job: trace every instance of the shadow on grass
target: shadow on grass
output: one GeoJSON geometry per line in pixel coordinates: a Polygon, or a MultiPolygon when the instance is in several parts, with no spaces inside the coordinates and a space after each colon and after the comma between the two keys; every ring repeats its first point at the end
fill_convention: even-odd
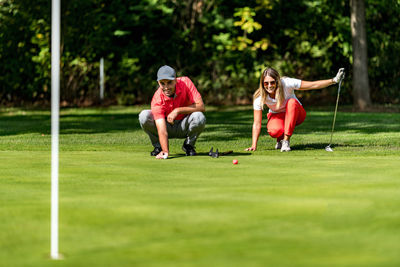
{"type": "MultiPolygon", "coordinates": [[[[294,150],[325,150],[325,148],[329,145],[328,141],[327,143],[317,143],[299,144],[291,145],[291,149],[294,150]]],[[[333,149],[341,147],[356,147],[361,148],[359,147],[364,147],[364,145],[356,144],[348,145],[344,145],[332,143],[330,147],[333,149]]]]}
{"type": "MultiPolygon", "coordinates": [[[[325,149],[328,144],[329,143],[310,143],[308,144],[301,144],[291,145],[291,149],[294,150],[325,150],[325,149]]],[[[340,146],[338,145],[332,144],[331,146],[332,148],[340,146]]]]}
{"type": "Polygon", "coordinates": [[[114,132],[133,131],[141,129],[138,119],[138,113],[124,114],[106,114],[92,115],[94,114],[86,115],[66,115],[62,116],[60,124],[60,132],[63,134],[88,133],[105,133],[114,132]]]}
{"type": "MultiPolygon", "coordinates": [[[[117,111],[109,110],[104,114],[104,110],[99,110],[99,114],[93,112],[89,114],[79,113],[78,108],[75,114],[60,115],[60,134],[82,134],[141,131],[138,119],[139,112],[122,113],[117,111]]],[[[207,120],[206,128],[204,133],[200,138],[210,141],[214,141],[235,140],[245,138],[251,138],[251,134],[253,121],[253,111],[251,107],[243,110],[243,106],[240,110],[223,110],[209,111],[205,113],[207,120]]],[[[338,112],[335,127],[335,132],[343,132],[348,131],[373,134],[383,132],[400,132],[400,116],[396,113],[360,113],[338,112]]],[[[50,115],[46,115],[30,114],[28,110],[25,115],[4,115],[0,116],[0,136],[35,133],[39,133],[50,134],[51,128],[51,120],[50,115]]],[[[333,112],[317,111],[309,111],[304,123],[295,129],[295,134],[308,134],[316,131],[327,132],[331,131],[333,116],[333,112]]],[[[262,134],[266,134],[266,109],[264,116],[262,128],[262,134]]]]}
{"type": "MultiPolygon", "coordinates": [[[[351,131],[357,133],[367,133],[371,134],[385,132],[400,132],[400,116],[396,113],[342,113],[338,112],[337,114],[335,126],[335,132],[340,132],[351,131]]],[[[310,112],[307,116],[305,122],[296,129],[297,133],[302,132],[308,133],[316,131],[326,131],[331,132],[333,119],[333,112],[310,112]]]]}
{"type": "MultiPolygon", "coordinates": [[[[141,129],[138,119],[138,113],[122,114],[115,113],[113,114],[93,114],[71,115],[64,115],[60,116],[60,134],[82,134],[101,133],[120,132],[141,130],[141,129]]],[[[6,116],[0,117],[0,136],[35,133],[51,134],[51,117],[48,115],[16,115],[14,116],[6,116]]]]}
{"type": "Polygon", "coordinates": [[[19,134],[38,133],[50,133],[50,129],[51,125],[50,120],[50,116],[46,115],[14,115],[10,116],[0,116],[0,136],[15,135],[19,134]]]}
{"type": "MultiPolygon", "coordinates": [[[[238,156],[249,156],[253,153],[247,152],[233,152],[233,153],[226,155],[220,156],[219,158],[233,157],[238,156]]],[[[177,154],[173,154],[173,156],[170,156],[169,159],[185,157],[188,157],[185,154],[181,153],[177,154]]],[[[208,157],[212,158],[209,154],[208,152],[199,152],[196,157],[208,157]]],[[[218,159],[217,157],[216,159],[218,159]]]]}

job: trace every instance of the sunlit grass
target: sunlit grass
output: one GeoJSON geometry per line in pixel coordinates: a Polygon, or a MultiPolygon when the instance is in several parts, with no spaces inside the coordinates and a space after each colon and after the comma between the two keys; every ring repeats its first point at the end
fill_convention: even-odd
{"type": "MultiPolygon", "coordinates": [[[[308,110],[307,119],[296,131],[291,141],[293,150],[289,153],[282,153],[273,149],[275,141],[266,136],[265,123],[257,152],[251,153],[243,151],[251,142],[252,107],[224,108],[211,107],[207,110],[207,127],[196,144],[199,157],[185,157],[181,150],[182,140],[171,140],[171,160],[156,160],[149,155],[152,148],[145,133],[140,128],[137,118],[142,107],[113,107],[108,109],[100,108],[61,110],[60,161],[60,251],[66,258],[56,264],[62,266],[351,266],[396,266],[400,264],[400,223],[400,186],[398,162],[400,154],[400,117],[393,113],[361,113],[339,112],[333,138],[334,153],[325,152],[324,147],[329,143],[333,111],[308,110]],[[234,151],[233,155],[214,159],[206,155],[211,147],[234,151]],[[234,158],[240,160],[238,165],[231,164],[234,158]]],[[[0,191],[1,197],[0,220],[0,266],[52,266],[56,263],[49,260],[50,238],[50,112],[13,109],[0,111],[0,191]]]]}

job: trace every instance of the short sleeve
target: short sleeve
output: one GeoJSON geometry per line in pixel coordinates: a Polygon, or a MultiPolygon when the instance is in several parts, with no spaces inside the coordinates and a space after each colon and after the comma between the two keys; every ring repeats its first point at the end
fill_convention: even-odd
{"type": "Polygon", "coordinates": [[[164,106],[161,99],[157,96],[157,92],[153,97],[151,104],[151,109],[154,119],[154,120],[161,119],[165,118],[165,111],[164,106]]]}
{"type": "Polygon", "coordinates": [[[184,83],[188,90],[188,94],[189,100],[193,103],[197,102],[197,101],[202,99],[201,95],[200,94],[197,89],[193,83],[190,79],[191,78],[186,77],[182,77],[181,80],[184,83]]]}
{"type": "Polygon", "coordinates": [[[300,88],[301,84],[301,80],[299,79],[285,77],[285,78],[282,79],[283,82],[285,87],[294,89],[296,90],[300,88]]]}
{"type": "Polygon", "coordinates": [[[257,97],[253,102],[253,109],[256,110],[262,110],[263,108],[263,104],[261,102],[261,96],[257,97]]]}

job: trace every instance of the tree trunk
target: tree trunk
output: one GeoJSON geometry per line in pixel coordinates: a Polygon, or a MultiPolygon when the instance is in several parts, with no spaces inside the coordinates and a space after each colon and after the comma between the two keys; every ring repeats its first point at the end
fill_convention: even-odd
{"type": "Polygon", "coordinates": [[[370,92],[368,77],[368,68],[366,28],[365,17],[365,9],[364,0],[350,0],[351,14],[351,28],[352,36],[353,58],[353,85],[354,107],[360,110],[364,110],[371,105],[370,92]]]}

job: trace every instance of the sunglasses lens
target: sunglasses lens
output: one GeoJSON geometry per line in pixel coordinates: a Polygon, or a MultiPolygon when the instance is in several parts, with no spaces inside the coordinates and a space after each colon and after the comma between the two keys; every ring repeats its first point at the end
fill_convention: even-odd
{"type": "Polygon", "coordinates": [[[264,85],[267,86],[270,84],[270,85],[274,85],[277,83],[275,81],[271,81],[269,82],[264,82],[264,85]]]}

